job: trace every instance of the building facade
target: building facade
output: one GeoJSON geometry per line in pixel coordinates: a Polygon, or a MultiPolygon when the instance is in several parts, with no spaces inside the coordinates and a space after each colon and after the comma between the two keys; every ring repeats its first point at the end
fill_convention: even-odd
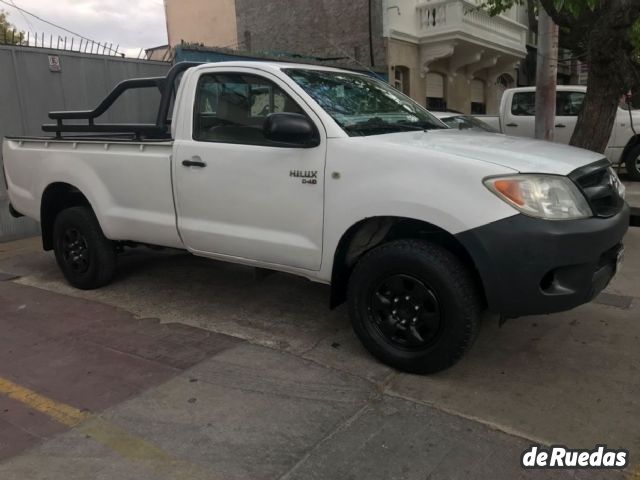
{"type": "Polygon", "coordinates": [[[382,37],[382,0],[294,0],[165,0],[168,40],[171,48],[181,44],[197,44],[209,47],[235,48],[241,51],[275,55],[283,54],[318,59],[344,64],[374,66],[386,65],[385,42],[382,37]]]}
{"type": "Polygon", "coordinates": [[[235,18],[235,0],[164,0],[167,29],[168,44],[171,48],[182,43],[195,43],[209,46],[226,47],[237,47],[238,41],[235,18]]]}
{"type": "Polygon", "coordinates": [[[479,9],[478,0],[320,0],[165,0],[170,47],[183,43],[195,43],[210,47],[228,47],[277,57],[281,55],[341,65],[383,68],[388,71],[390,83],[428,108],[436,110],[448,109],[477,114],[497,112],[503,90],[518,85],[518,68],[527,55],[527,45],[531,43],[525,7],[516,6],[504,14],[494,17],[479,9]]]}
{"type": "Polygon", "coordinates": [[[467,0],[386,0],[385,5],[384,37],[387,41],[389,75],[397,87],[428,108],[436,110],[452,109],[466,113],[480,114],[497,112],[503,90],[518,85],[518,66],[525,58],[528,32],[526,13],[522,7],[516,6],[503,15],[491,17],[484,11],[477,8],[476,2],[467,0]]]}
{"type": "Polygon", "coordinates": [[[385,43],[382,37],[382,0],[268,0],[236,0],[236,22],[239,39],[245,50],[274,53],[287,52],[329,61],[370,66],[379,66],[386,65],[385,43]]]}

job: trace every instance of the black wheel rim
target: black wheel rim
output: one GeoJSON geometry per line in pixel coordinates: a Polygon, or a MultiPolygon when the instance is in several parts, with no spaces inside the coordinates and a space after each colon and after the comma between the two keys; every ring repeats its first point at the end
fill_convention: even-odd
{"type": "Polygon", "coordinates": [[[90,263],[90,258],[87,240],[83,234],[78,230],[74,228],[69,228],[64,233],[62,240],[62,253],[64,261],[71,271],[78,274],[84,273],[89,269],[90,263]]]}
{"type": "Polygon", "coordinates": [[[370,325],[385,341],[398,348],[409,350],[419,350],[430,346],[437,340],[442,328],[442,313],[439,301],[434,291],[422,281],[415,277],[403,274],[396,274],[387,277],[377,284],[370,293],[368,306],[370,325]]]}

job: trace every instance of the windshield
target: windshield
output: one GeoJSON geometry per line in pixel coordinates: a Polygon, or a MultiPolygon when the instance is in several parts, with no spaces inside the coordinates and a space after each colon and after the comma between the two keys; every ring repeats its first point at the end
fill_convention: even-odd
{"type": "Polygon", "coordinates": [[[358,136],[375,135],[403,131],[423,131],[429,129],[445,128],[443,124],[418,104],[383,82],[363,75],[347,72],[300,69],[285,69],[284,71],[314,99],[350,136],[358,136]]]}

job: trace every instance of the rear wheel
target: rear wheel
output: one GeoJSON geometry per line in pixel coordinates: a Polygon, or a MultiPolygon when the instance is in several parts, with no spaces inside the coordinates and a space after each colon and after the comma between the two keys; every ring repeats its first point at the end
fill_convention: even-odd
{"type": "Polygon", "coordinates": [[[477,286],[471,274],[458,258],[449,251],[435,244],[413,240],[399,240],[382,245],[369,252],[358,262],[350,279],[349,290],[349,304],[351,320],[356,333],[366,348],[375,356],[385,363],[401,370],[414,373],[432,373],[448,368],[458,361],[473,342],[476,336],[482,309],[477,286]]]}
{"type": "Polygon", "coordinates": [[[626,169],[629,176],[632,180],[636,181],[640,181],[640,145],[637,145],[629,151],[626,157],[625,162],[626,169]]]}
{"type": "Polygon", "coordinates": [[[93,212],[87,207],[73,207],[64,210],[58,214],[54,223],[54,250],[57,262],[67,281],[74,287],[85,290],[96,289],[109,283],[114,275],[116,263],[116,255],[113,243],[105,237],[93,212]]]}

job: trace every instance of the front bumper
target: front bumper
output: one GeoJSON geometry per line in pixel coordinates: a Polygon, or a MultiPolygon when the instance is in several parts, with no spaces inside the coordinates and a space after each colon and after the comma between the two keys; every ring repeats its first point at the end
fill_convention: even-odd
{"type": "Polygon", "coordinates": [[[552,221],[533,218],[520,214],[458,234],[457,238],[468,251],[475,263],[483,283],[489,309],[508,318],[536,314],[552,313],[567,310],[590,301],[605,288],[616,273],[618,258],[622,249],[622,240],[629,227],[629,208],[626,204],[619,213],[609,218],[594,218],[565,221],[552,221]]]}

